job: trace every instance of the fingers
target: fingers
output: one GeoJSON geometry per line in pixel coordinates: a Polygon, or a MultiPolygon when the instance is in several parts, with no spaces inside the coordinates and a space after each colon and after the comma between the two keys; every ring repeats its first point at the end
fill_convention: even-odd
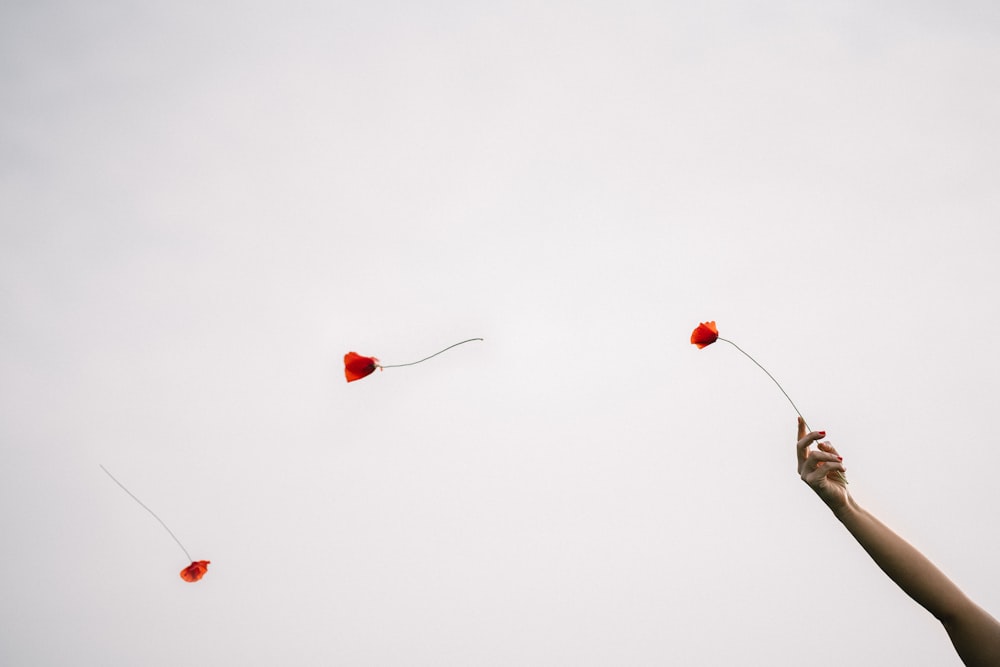
{"type": "Polygon", "coordinates": [[[811,485],[833,473],[839,472],[843,473],[847,471],[842,462],[842,457],[835,453],[829,444],[824,442],[818,446],[822,449],[810,451],[800,471],[801,478],[811,485]]]}
{"type": "Polygon", "coordinates": [[[831,453],[835,455],[840,455],[836,448],[832,446],[830,442],[826,441],[821,442],[817,443],[817,447],[824,452],[831,453]]]}
{"type": "MultiPolygon", "coordinates": [[[[817,443],[817,447],[824,452],[836,456],[838,461],[843,461],[843,457],[839,455],[839,453],[836,448],[831,445],[828,441],[825,441],[817,443]]],[[[838,475],[839,480],[846,484],[848,483],[843,474],[838,475]]],[[[844,469],[839,472],[843,473],[844,469]]]]}
{"type": "Polygon", "coordinates": [[[805,423],[800,416],[798,430],[799,438],[797,444],[797,457],[800,465],[807,460],[809,452],[809,447],[812,443],[826,436],[825,431],[816,431],[805,434],[805,423]]]}

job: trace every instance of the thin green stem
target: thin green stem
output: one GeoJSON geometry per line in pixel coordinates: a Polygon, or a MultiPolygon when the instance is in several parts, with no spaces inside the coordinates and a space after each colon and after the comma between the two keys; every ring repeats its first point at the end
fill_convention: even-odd
{"type": "Polygon", "coordinates": [[[381,368],[388,368],[409,366],[421,363],[434,357],[452,348],[462,344],[474,341],[483,341],[483,338],[471,338],[449,346],[438,352],[418,361],[408,363],[391,365],[387,365],[377,364],[381,368]]]}
{"type": "MultiPolygon", "coordinates": [[[[774,383],[779,389],[805,424],[807,432],[813,431],[804,417],[791,398],[772,374],[748,353],[732,341],[718,336],[717,340],[727,342],[749,359],[763,371],[774,383]]],[[[838,472],[837,474],[844,483],[848,483],[846,476],[838,472]]]]}
{"type": "MultiPolygon", "coordinates": [[[[718,336],[718,340],[727,342],[749,359],[763,371],[774,383],[779,389],[799,416],[805,421],[804,417],[791,398],[771,373],[749,354],[732,341],[718,336]]],[[[806,424],[807,429],[810,430],[806,424]]]]}
{"type": "Polygon", "coordinates": [[[170,535],[185,554],[190,561],[194,562],[194,560],[179,540],[165,523],[155,513],[133,494],[120,482],[101,464],[98,464],[101,468],[110,478],[142,507],[148,511],[163,527],[170,535]]]}

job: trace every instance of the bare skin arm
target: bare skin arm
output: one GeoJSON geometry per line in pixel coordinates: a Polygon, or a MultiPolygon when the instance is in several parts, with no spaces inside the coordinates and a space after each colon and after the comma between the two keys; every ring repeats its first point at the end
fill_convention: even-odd
{"type": "Polygon", "coordinates": [[[853,499],[847,487],[836,473],[846,471],[838,451],[828,442],[817,442],[826,435],[823,431],[806,433],[804,422],[800,417],[798,425],[797,457],[800,476],[820,497],[882,570],[908,595],[941,621],[964,664],[973,667],[995,667],[1000,665],[1000,623],[968,598],[963,592],[920,552],[865,510],[853,499]],[[810,449],[814,443],[818,449],[810,449]]]}

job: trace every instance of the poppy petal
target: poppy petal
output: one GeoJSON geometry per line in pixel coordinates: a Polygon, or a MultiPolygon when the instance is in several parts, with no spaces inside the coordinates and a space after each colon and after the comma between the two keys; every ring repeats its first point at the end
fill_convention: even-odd
{"type": "Polygon", "coordinates": [[[207,572],[210,561],[202,560],[200,561],[194,561],[180,572],[180,577],[188,582],[198,582],[207,572]]]}
{"type": "Polygon", "coordinates": [[[350,352],[344,355],[345,376],[347,382],[358,380],[372,373],[378,365],[378,360],[377,358],[360,355],[355,352],[350,352]]]}
{"type": "Polygon", "coordinates": [[[712,344],[718,339],[719,333],[714,321],[709,322],[700,323],[698,327],[692,332],[690,342],[695,345],[700,349],[712,344]]]}

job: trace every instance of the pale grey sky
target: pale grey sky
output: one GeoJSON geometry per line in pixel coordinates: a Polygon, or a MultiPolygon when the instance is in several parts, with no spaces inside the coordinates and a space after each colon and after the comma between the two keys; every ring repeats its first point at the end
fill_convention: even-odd
{"type": "Polygon", "coordinates": [[[709,319],[775,373],[805,413],[843,452],[856,498],[924,551],[982,606],[1000,615],[998,495],[988,466],[996,446],[989,425],[1000,389],[996,285],[1000,284],[1000,9],[992,2],[799,3],[765,2],[441,2],[424,3],[9,2],[0,7],[0,557],[0,658],[9,665],[614,665],[960,665],[938,623],[888,582],[794,472],[794,413],[764,374],[728,346],[696,350],[687,340],[696,323],[709,319]],[[423,364],[344,383],[341,358],[350,349],[402,364],[474,335],[485,337],[423,364]],[[188,561],[159,525],[103,475],[101,463],[165,520],[195,558],[213,561],[203,581],[187,585],[176,574],[188,561]]]}

